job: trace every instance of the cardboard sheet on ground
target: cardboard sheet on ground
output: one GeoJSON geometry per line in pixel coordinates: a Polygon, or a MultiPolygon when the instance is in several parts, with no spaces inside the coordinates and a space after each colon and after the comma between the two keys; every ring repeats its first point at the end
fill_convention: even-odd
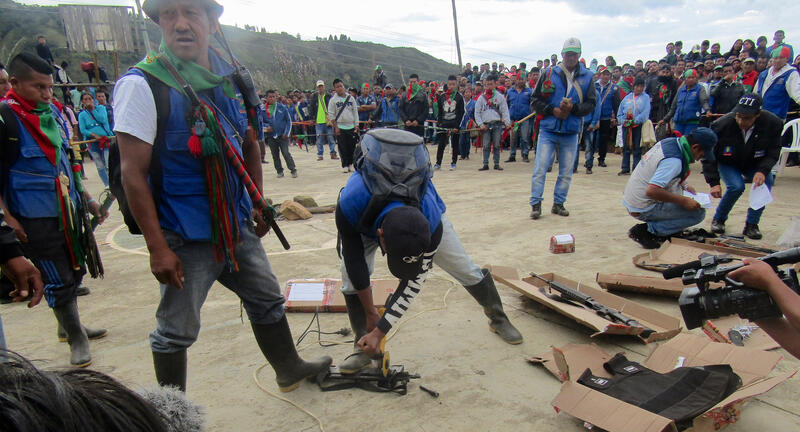
{"type": "Polygon", "coordinates": [[[715,254],[727,254],[739,259],[746,257],[757,258],[766,255],[764,253],[722,246],[718,246],[690,241],[682,239],[673,239],[664,243],[660,248],[634,256],[633,263],[638,267],[660,272],[674,265],[683,264],[692,261],[697,260],[700,255],[704,253],[715,254]]]}
{"type": "MultiPolygon", "coordinates": [[[[649,276],[631,275],[618,273],[610,274],[597,273],[596,281],[600,286],[609,291],[623,291],[673,297],[678,298],[685,287],[679,278],[667,280],[660,276],[649,276]]],[[[714,288],[724,285],[721,283],[712,283],[709,287],[714,288]]]]}
{"type": "Polygon", "coordinates": [[[742,341],[744,347],[766,351],[779,348],[779,344],[768,334],[756,326],[748,320],[735,316],[727,317],[706,321],[702,328],[706,335],[714,341],[722,343],[731,344],[732,342],[729,336],[731,329],[738,326],[752,326],[750,335],[742,341]]]}
{"type": "MultiPolygon", "coordinates": [[[[346,305],[344,296],[341,291],[342,281],[338,279],[294,279],[287,281],[285,293],[286,300],[285,307],[288,312],[346,312],[346,305]]],[[[387,299],[394,291],[398,284],[398,279],[376,279],[372,281],[373,299],[376,307],[381,307],[385,304],[387,299]]]]}
{"type": "MultiPolygon", "coordinates": [[[[659,373],[665,373],[679,366],[699,366],[717,364],[729,364],[742,379],[743,384],[741,388],[695,419],[689,431],[698,432],[708,432],[718,430],[737,421],[742,416],[741,406],[751,398],[766,392],[793,376],[797,371],[767,378],[782,356],[777,354],[726,344],[716,343],[706,338],[686,333],[682,333],[658,346],[641,364],[659,373]]],[[[543,365],[564,383],[559,393],[551,403],[558,412],[563,411],[595,426],[611,432],[655,432],[678,431],[671,420],[616,399],[576,382],[585,369],[589,367],[596,376],[609,377],[602,364],[614,356],[593,345],[568,345],[528,359],[533,363],[543,365]]]]}
{"type": "Polygon", "coordinates": [[[594,331],[592,337],[602,334],[633,335],[645,343],[667,339],[679,333],[681,328],[681,323],[679,319],[586,284],[581,284],[551,273],[540,274],[543,278],[560,282],[590,296],[604,305],[615,309],[655,331],[647,338],[640,337],[643,329],[612,322],[583,307],[555,300],[542,293],[540,288],[544,286],[544,282],[531,277],[520,279],[517,270],[509,267],[497,266],[490,266],[492,275],[495,280],[516,290],[527,297],[578,322],[594,331]]]}

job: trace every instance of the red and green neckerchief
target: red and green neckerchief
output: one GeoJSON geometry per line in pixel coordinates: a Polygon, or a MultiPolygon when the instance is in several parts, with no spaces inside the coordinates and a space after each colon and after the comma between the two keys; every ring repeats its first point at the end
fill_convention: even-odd
{"type": "MultiPolygon", "coordinates": [[[[32,136],[50,163],[60,172],[59,163],[62,156],[67,157],[62,151],[62,147],[65,138],[61,134],[60,127],[54,116],[50,104],[42,103],[34,104],[20,96],[12,89],[6,95],[6,102],[20,120],[25,128],[32,136]]],[[[57,197],[59,212],[59,230],[63,230],[73,268],[79,269],[85,261],[85,255],[80,240],[80,224],[75,206],[69,196],[69,176],[63,173],[54,177],[54,190],[57,197]]],[[[73,176],[76,190],[81,194],[83,190],[79,176],[73,176]]],[[[77,162],[71,165],[72,172],[80,172],[80,166],[77,162]]]]}
{"type": "MultiPolygon", "coordinates": [[[[238,264],[234,255],[234,250],[239,238],[239,226],[236,206],[229,199],[227,195],[228,185],[226,160],[221,147],[229,148],[230,143],[213,109],[202,100],[199,106],[190,108],[189,116],[193,125],[187,145],[192,155],[197,158],[202,158],[204,169],[204,176],[209,202],[211,225],[211,238],[217,261],[226,263],[231,270],[238,271],[238,264]]],[[[194,62],[181,60],[168,49],[162,40],[158,53],[150,53],[145,60],[135,66],[143,70],[184,95],[182,87],[164,65],[165,60],[171,63],[185,81],[198,93],[221,86],[225,95],[232,99],[236,97],[233,85],[229,78],[218,75],[194,62]]]]}
{"type": "Polygon", "coordinates": [[[448,90],[445,91],[445,96],[447,104],[448,103],[450,102],[452,90],[449,87],[448,90]]]}
{"type": "Polygon", "coordinates": [[[678,139],[681,150],[684,162],[686,162],[686,172],[681,174],[683,174],[682,181],[689,177],[690,173],[691,173],[690,164],[695,161],[691,148],[690,144],[685,136],[682,136],[678,139]]]}
{"type": "MultiPolygon", "coordinates": [[[[277,106],[277,101],[275,104],[271,104],[267,103],[265,110],[268,118],[272,118],[272,116],[274,116],[277,106]]],[[[299,111],[298,109],[298,113],[299,115],[299,111]]]]}
{"type": "Polygon", "coordinates": [[[421,89],[422,87],[418,84],[414,84],[410,85],[407,91],[407,100],[409,101],[416,97],[416,96],[421,89]]]}
{"type": "Polygon", "coordinates": [[[544,78],[544,80],[541,88],[541,92],[542,96],[546,99],[550,97],[555,91],[555,86],[551,79],[552,73],[553,68],[551,66],[548,70],[547,74],[544,78]]]}
{"type": "Polygon", "coordinates": [[[495,91],[487,89],[486,91],[485,89],[484,97],[486,98],[487,104],[490,104],[495,91]]]}

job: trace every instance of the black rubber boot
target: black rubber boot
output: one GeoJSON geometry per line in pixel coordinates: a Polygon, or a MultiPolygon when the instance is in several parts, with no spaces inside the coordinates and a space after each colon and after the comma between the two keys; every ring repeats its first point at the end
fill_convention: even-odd
{"type": "Polygon", "coordinates": [[[324,356],[309,362],[304,361],[297,353],[285,314],[279,321],[273,324],[263,325],[251,323],[254,334],[260,349],[275,371],[277,384],[282,392],[289,392],[297,388],[304,378],[315,376],[319,373],[328,369],[333,359],[329,356],[324,356]]]}
{"type": "MultiPolygon", "coordinates": [[[[107,329],[99,328],[101,329],[92,329],[83,325],[83,329],[87,336],[89,340],[93,340],[100,339],[108,335],[107,329]]],[[[67,336],[66,332],[63,328],[59,322],[57,330],[57,335],[59,342],[67,342],[67,336]]]]}
{"type": "Polygon", "coordinates": [[[183,349],[173,353],[162,353],[153,351],[153,362],[157,381],[160,386],[173,386],[184,392],[186,391],[187,371],[187,350],[183,349]]]}
{"type": "Polygon", "coordinates": [[[354,352],[346,358],[339,366],[340,372],[346,374],[354,374],[369,366],[371,362],[370,356],[362,352],[357,346],[358,341],[367,333],[366,328],[366,314],[358,295],[345,295],[347,310],[351,326],[354,333],[354,352]]]}
{"type": "Polygon", "coordinates": [[[486,316],[490,318],[490,330],[498,335],[505,341],[510,344],[522,344],[523,338],[519,331],[511,324],[507,316],[504,312],[501,300],[491,275],[488,269],[482,269],[484,277],[478,284],[470,286],[465,286],[466,289],[484,309],[486,316]]]}
{"type": "Polygon", "coordinates": [[[92,361],[89,348],[89,344],[87,336],[80,321],[77,304],[77,300],[73,298],[69,303],[52,308],[60,326],[65,329],[71,353],[70,362],[73,366],[81,368],[90,365],[92,361]]]}

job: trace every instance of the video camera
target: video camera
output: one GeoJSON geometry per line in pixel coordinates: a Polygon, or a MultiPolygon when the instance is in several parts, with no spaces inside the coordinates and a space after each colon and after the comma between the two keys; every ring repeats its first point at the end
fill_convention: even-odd
{"type": "MultiPolygon", "coordinates": [[[[687,329],[701,327],[706,320],[736,314],[751,321],[770,318],[781,318],[783,314],[779,307],[766,291],[746,286],[730,278],[727,274],[744,266],[743,263],[724,265],[734,260],[728,255],[707,255],[697,260],[668,269],[663,272],[664,279],[670,279],[680,276],[684,285],[696,285],[683,289],[679,299],[679,305],[687,329]],[[711,282],[724,282],[726,286],[716,289],[708,289],[711,282]]],[[[800,246],[759,258],[774,269],[782,281],[794,291],[800,295],[800,288],[796,272],[793,268],[779,271],[778,266],[800,262],[800,246]]]]}

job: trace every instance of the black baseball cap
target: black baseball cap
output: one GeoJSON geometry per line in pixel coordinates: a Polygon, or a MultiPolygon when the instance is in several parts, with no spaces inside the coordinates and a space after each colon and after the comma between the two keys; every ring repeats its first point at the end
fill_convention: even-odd
{"type": "Polygon", "coordinates": [[[742,96],[733,110],[734,113],[740,113],[746,115],[753,115],[757,114],[761,111],[761,107],[763,102],[761,96],[755,93],[749,93],[742,96]]]}
{"type": "Polygon", "coordinates": [[[422,271],[423,255],[430,245],[431,241],[431,236],[429,224],[427,220],[418,208],[410,206],[399,206],[389,211],[384,218],[380,228],[382,228],[388,267],[391,273],[396,277],[402,280],[414,280],[422,271]]]}
{"type": "Polygon", "coordinates": [[[711,129],[707,127],[698,127],[687,135],[687,140],[692,144],[698,144],[703,148],[704,152],[703,158],[708,161],[714,161],[714,148],[718,140],[716,133],[711,129]]]}

